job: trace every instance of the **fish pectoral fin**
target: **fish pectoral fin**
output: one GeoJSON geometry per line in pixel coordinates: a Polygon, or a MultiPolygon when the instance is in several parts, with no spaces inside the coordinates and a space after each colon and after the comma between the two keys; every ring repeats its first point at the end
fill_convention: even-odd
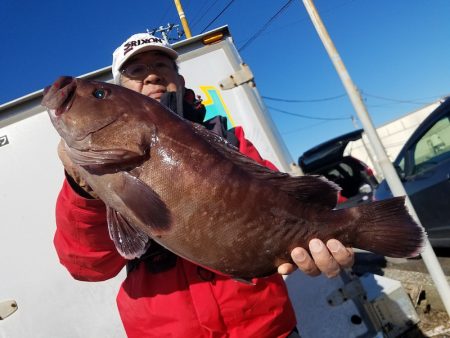
{"type": "Polygon", "coordinates": [[[130,260],[141,256],[146,252],[151,242],[149,236],[145,233],[141,231],[136,227],[131,225],[119,212],[107,206],[107,219],[109,234],[119,253],[125,258],[130,260]]]}
{"type": "Polygon", "coordinates": [[[153,235],[157,235],[165,232],[169,230],[171,225],[171,213],[165,203],[155,191],[141,180],[126,171],[114,174],[115,178],[109,182],[109,188],[113,190],[116,195],[121,199],[123,204],[131,213],[131,218],[135,218],[143,227],[148,227],[149,232],[153,235]]]}

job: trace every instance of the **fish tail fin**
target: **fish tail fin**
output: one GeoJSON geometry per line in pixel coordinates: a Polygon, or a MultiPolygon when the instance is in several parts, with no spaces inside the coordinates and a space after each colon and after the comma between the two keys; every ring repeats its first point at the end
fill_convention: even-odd
{"type": "Polygon", "coordinates": [[[422,252],[426,235],[423,228],[415,222],[407,210],[404,201],[405,197],[397,197],[386,200],[377,201],[352,208],[340,210],[352,215],[355,219],[354,246],[358,248],[391,257],[413,257],[418,255],[422,252]],[[360,224],[365,224],[365,226],[357,226],[360,224]]]}

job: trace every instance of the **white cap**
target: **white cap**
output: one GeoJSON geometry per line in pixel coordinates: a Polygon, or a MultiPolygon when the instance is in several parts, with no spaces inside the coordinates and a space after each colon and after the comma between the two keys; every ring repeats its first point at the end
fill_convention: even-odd
{"type": "Polygon", "coordinates": [[[173,59],[177,59],[178,53],[166,42],[162,39],[154,36],[148,33],[139,33],[131,36],[120,46],[113,52],[112,72],[115,84],[120,84],[120,70],[122,66],[130,57],[143,52],[154,50],[163,52],[173,59]]]}

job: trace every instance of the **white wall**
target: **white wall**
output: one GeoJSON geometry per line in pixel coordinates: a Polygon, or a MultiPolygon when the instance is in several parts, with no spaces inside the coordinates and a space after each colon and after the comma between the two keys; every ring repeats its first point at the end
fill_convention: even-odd
{"type": "Polygon", "coordinates": [[[0,137],[6,135],[10,143],[0,148],[0,302],[12,299],[17,300],[18,310],[8,318],[0,321],[0,338],[56,337],[73,338],[122,337],[126,337],[118,315],[115,299],[123,274],[110,281],[99,283],[76,282],[60,264],[53,245],[53,236],[55,228],[54,206],[63,178],[63,169],[56,155],[56,148],[59,138],[50,121],[47,113],[43,112],[12,124],[0,127],[0,137]]]}

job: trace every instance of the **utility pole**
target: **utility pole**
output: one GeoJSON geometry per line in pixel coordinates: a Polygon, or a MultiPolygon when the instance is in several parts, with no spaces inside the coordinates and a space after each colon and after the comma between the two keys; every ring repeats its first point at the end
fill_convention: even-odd
{"type": "Polygon", "coordinates": [[[181,34],[178,29],[179,25],[172,24],[168,23],[166,27],[162,26],[161,26],[150,31],[148,29],[147,32],[152,35],[153,35],[156,33],[161,33],[162,38],[164,39],[167,44],[170,44],[170,40],[169,35],[171,31],[172,31],[175,27],[178,33],[178,38],[180,38],[181,34]]]}
{"type": "Polygon", "coordinates": [[[192,37],[190,29],[186,18],[181,4],[180,0],[174,0],[175,5],[177,9],[178,14],[180,18],[180,19],[186,38],[190,38],[192,37]]]}
{"type": "MultiPolygon", "coordinates": [[[[381,142],[370,117],[358,91],[336,49],[314,5],[312,0],[302,0],[304,5],[327,52],[345,88],[354,108],[356,111],[371,144],[383,172],[386,180],[394,196],[406,196],[406,204],[412,216],[417,223],[421,225],[420,221],[391,161],[389,159],[381,142]]],[[[424,250],[421,256],[436,286],[438,292],[449,316],[450,316],[450,287],[443,271],[427,237],[424,250]]]]}

